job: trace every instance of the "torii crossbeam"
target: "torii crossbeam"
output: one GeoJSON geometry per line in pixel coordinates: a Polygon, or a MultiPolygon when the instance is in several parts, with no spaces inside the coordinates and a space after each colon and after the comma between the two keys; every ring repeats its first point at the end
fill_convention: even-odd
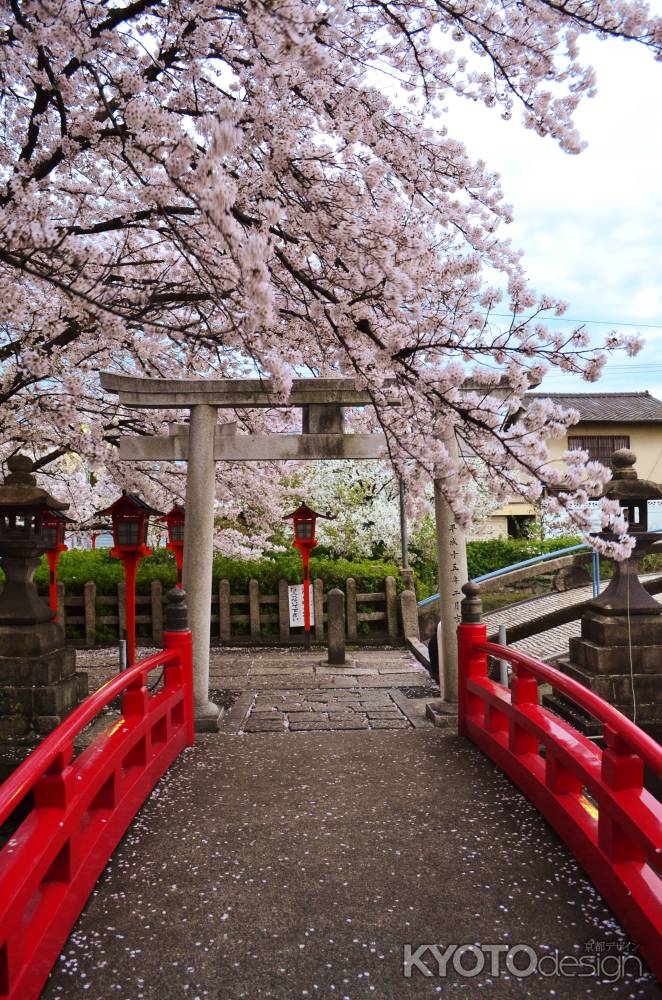
{"type": "Polygon", "coordinates": [[[118,395],[120,404],[139,409],[189,409],[189,425],[175,425],[167,437],[127,437],[120,440],[120,459],[130,461],[187,461],[186,506],[183,582],[188,595],[193,644],[195,714],[197,731],[216,730],[219,710],[208,698],[213,546],[213,510],[216,461],[254,461],[342,459],[357,460],[380,459],[388,455],[384,433],[345,434],[344,407],[372,405],[371,396],[348,378],[294,380],[288,400],[278,396],[268,380],[244,379],[181,380],[131,377],[102,372],[101,387],[118,395]],[[218,425],[218,408],[289,407],[302,407],[302,434],[238,434],[234,423],[218,425]]]}

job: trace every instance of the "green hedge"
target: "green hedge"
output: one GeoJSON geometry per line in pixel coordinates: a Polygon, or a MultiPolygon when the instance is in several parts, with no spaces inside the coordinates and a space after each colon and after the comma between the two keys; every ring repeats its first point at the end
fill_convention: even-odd
{"type": "MultiPolygon", "coordinates": [[[[278,580],[282,578],[291,583],[303,582],[301,559],[298,553],[284,553],[254,561],[240,561],[218,555],[214,557],[213,572],[214,586],[223,578],[230,580],[231,589],[237,593],[247,593],[250,579],[257,579],[263,593],[277,594],[278,580]]],[[[58,580],[65,585],[67,593],[74,595],[82,594],[85,582],[92,579],[96,582],[98,594],[115,595],[117,584],[124,578],[119,560],[111,558],[107,550],[88,551],[72,550],[62,554],[58,563],[58,580]]],[[[382,589],[384,577],[391,575],[398,579],[398,566],[394,563],[369,560],[358,561],[312,557],[310,561],[311,578],[322,578],[326,587],[343,586],[347,577],[354,577],[359,591],[376,591],[382,589]]],[[[153,556],[140,561],[137,577],[137,591],[148,594],[152,580],[159,579],[166,589],[175,585],[176,569],[174,557],[164,550],[159,550],[153,556]]],[[[48,567],[44,558],[34,578],[42,592],[48,588],[48,567]]]]}
{"type": "Polygon", "coordinates": [[[516,539],[512,538],[506,539],[498,538],[482,541],[471,541],[467,543],[467,556],[468,574],[471,579],[533,557],[579,544],[581,540],[578,536],[566,536],[546,540],[516,539]]]}
{"type": "MultiPolygon", "coordinates": [[[[292,551],[272,555],[253,561],[242,561],[218,555],[214,556],[213,571],[214,586],[223,578],[229,579],[233,592],[246,594],[250,579],[257,579],[263,593],[276,594],[279,578],[295,584],[302,581],[301,559],[298,553],[292,551]]],[[[471,578],[534,556],[579,543],[577,537],[563,537],[540,541],[521,539],[496,539],[467,542],[468,573],[471,578]]],[[[115,594],[118,582],[123,578],[121,563],[110,557],[108,550],[87,551],[71,550],[62,554],[58,564],[58,579],[64,583],[69,594],[82,594],[85,581],[95,580],[98,594],[115,594]]],[[[398,566],[393,562],[366,559],[354,561],[323,555],[311,558],[311,576],[322,578],[326,587],[343,586],[349,576],[356,580],[358,590],[370,592],[382,589],[384,577],[394,575],[401,589],[398,566]]],[[[159,579],[167,589],[176,583],[176,569],[173,555],[162,549],[140,563],[137,579],[138,593],[148,593],[152,580],[159,579]]],[[[419,598],[436,591],[436,564],[428,561],[415,564],[419,598]]],[[[48,566],[43,558],[35,576],[40,590],[46,591],[48,586],[48,566]]]]}
{"type": "MultiPolygon", "coordinates": [[[[576,536],[564,536],[543,541],[530,539],[498,538],[488,540],[472,541],[467,542],[467,558],[468,574],[471,579],[529,558],[577,544],[582,540],[576,536]]],[[[421,599],[437,592],[437,572],[436,561],[420,560],[414,566],[417,580],[417,596],[421,599]]]]}

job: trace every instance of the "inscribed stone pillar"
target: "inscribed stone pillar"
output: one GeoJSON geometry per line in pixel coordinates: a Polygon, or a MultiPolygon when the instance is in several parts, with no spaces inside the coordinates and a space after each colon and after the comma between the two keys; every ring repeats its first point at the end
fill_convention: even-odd
{"type": "Polygon", "coordinates": [[[328,591],[327,602],[328,654],[328,664],[345,665],[345,596],[341,589],[335,588],[328,591]]]}
{"type": "Polygon", "coordinates": [[[205,404],[191,406],[187,479],[183,582],[188,601],[190,627],[192,632],[195,723],[197,731],[216,731],[218,723],[219,709],[208,699],[210,642],[215,480],[214,441],[217,413],[216,407],[205,404]]]}
{"type": "MultiPolygon", "coordinates": [[[[466,546],[464,533],[455,522],[452,512],[442,493],[443,481],[435,480],[434,487],[438,566],[438,585],[440,597],[442,644],[439,650],[440,666],[440,681],[444,701],[456,702],[458,697],[458,670],[456,628],[461,619],[462,586],[468,579],[466,556],[466,546]]],[[[445,442],[454,457],[458,454],[456,441],[453,437],[445,442]]]]}

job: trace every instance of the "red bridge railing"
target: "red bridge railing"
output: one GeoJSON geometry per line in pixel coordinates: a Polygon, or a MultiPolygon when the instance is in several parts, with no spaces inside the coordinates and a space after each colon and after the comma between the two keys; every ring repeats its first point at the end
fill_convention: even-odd
{"type": "MultiPolygon", "coordinates": [[[[0,997],[4,1000],[35,1000],[93,888],[125,830],[161,776],[185,747],[194,744],[191,645],[191,634],[185,626],[185,609],[181,606],[165,625],[176,630],[164,631],[164,649],[114,677],[71,712],[0,787],[0,825],[32,794],[32,808],[0,852],[0,997]],[[117,696],[122,695],[122,715],[74,759],[74,738],[117,696]],[[164,684],[154,694],[147,690],[147,674],[162,666],[164,684]]],[[[182,592],[171,599],[183,603],[182,592]]]]}
{"type": "Polygon", "coordinates": [[[486,626],[481,623],[477,589],[470,584],[463,588],[467,597],[463,602],[463,623],[458,626],[459,682],[458,732],[473,741],[523,791],[568,846],[636,944],[656,976],[662,981],[662,805],[643,785],[645,764],[656,777],[662,777],[662,748],[630,720],[593,692],[554,668],[506,646],[486,642],[486,626]],[[604,750],[539,703],[538,683],[547,683],[604,725],[604,750]],[[488,678],[488,655],[511,662],[513,671],[510,689],[488,678]]]}

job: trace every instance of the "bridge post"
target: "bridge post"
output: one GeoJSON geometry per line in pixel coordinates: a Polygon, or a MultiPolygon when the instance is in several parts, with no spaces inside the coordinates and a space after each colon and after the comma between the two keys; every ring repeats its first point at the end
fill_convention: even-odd
{"type": "Polygon", "coordinates": [[[192,746],[195,742],[195,731],[193,685],[192,633],[188,626],[188,615],[186,601],[186,593],[179,587],[175,587],[166,594],[166,603],[163,636],[163,646],[165,650],[177,649],[181,657],[181,666],[174,669],[166,668],[166,686],[169,680],[169,673],[175,673],[178,680],[181,670],[181,681],[185,687],[185,696],[184,703],[187,734],[187,745],[192,746]]]}
{"type": "Polygon", "coordinates": [[[487,627],[482,621],[482,604],[479,586],[469,581],[462,586],[464,597],[461,602],[461,622],[457,629],[458,671],[458,735],[467,735],[467,717],[472,706],[472,700],[467,691],[467,684],[470,677],[487,675],[487,657],[485,653],[474,652],[474,646],[487,641],[487,627]]]}

